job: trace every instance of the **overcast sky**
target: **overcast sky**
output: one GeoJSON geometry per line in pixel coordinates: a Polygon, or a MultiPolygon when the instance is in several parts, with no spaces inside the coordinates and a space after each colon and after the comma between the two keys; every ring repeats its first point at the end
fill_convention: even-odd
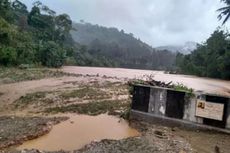
{"type": "MultiPolygon", "coordinates": [[[[139,38],[145,42],[155,47],[157,46],[182,44],[188,41],[194,41],[199,43],[205,41],[216,28],[222,24],[217,19],[218,12],[217,14],[216,10],[223,5],[220,4],[220,0],[41,0],[41,2],[57,12],[58,13],[68,13],[74,21],[78,21],[82,19],[86,22],[111,27],[116,27],[119,29],[124,29],[128,33],[133,33],[135,37],[139,38]]],[[[35,0],[20,0],[25,3],[31,8],[31,3],[35,0]]]]}

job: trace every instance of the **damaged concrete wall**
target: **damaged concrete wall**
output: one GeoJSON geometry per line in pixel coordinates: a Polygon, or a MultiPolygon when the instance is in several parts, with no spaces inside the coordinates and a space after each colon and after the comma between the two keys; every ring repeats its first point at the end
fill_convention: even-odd
{"type": "Polygon", "coordinates": [[[191,97],[190,95],[186,95],[185,98],[184,113],[183,119],[185,120],[194,122],[199,123],[203,123],[203,119],[199,117],[196,116],[196,104],[197,100],[196,96],[191,97]]]}
{"type": "Polygon", "coordinates": [[[148,112],[149,106],[150,89],[150,87],[142,86],[141,86],[134,86],[133,96],[132,105],[132,109],[141,111],[146,112],[148,112]]]}
{"type": "Polygon", "coordinates": [[[226,120],[227,124],[226,122],[226,128],[229,129],[230,129],[230,100],[229,98],[227,109],[227,122],[226,120]]]}
{"type": "Polygon", "coordinates": [[[203,124],[210,125],[208,126],[213,126],[221,128],[226,128],[227,122],[228,113],[229,113],[227,109],[228,109],[229,102],[229,98],[217,95],[205,94],[206,98],[205,103],[205,109],[203,109],[207,111],[210,112],[205,114],[207,115],[203,117],[203,124]]]}
{"type": "Polygon", "coordinates": [[[177,91],[169,89],[167,91],[166,108],[166,116],[169,117],[173,118],[182,119],[184,115],[184,110],[185,96],[185,92],[177,91]]]}
{"type": "Polygon", "coordinates": [[[160,88],[150,88],[150,95],[149,104],[149,108],[148,112],[153,114],[160,115],[165,115],[166,105],[167,90],[160,88]]]}
{"type": "Polygon", "coordinates": [[[230,129],[230,98],[206,94],[201,92],[197,93],[193,96],[191,96],[191,93],[188,93],[160,87],[146,86],[139,85],[134,87],[134,92],[132,104],[132,109],[154,115],[159,117],[171,119],[178,119],[182,121],[189,122],[193,124],[195,123],[203,124],[214,127],[230,129]],[[204,108],[199,107],[200,102],[205,104],[204,108]],[[221,111],[223,114],[223,118],[221,119],[221,111]],[[222,106],[222,110],[218,108],[222,106]],[[199,110],[199,112],[196,111],[199,110]],[[218,119],[215,118],[218,117],[218,119]]]}

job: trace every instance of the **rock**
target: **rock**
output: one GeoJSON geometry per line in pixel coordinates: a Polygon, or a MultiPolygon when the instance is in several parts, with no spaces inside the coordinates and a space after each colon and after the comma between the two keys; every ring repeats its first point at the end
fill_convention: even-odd
{"type": "Polygon", "coordinates": [[[215,153],[221,153],[220,150],[221,149],[217,146],[215,146],[215,153]]]}
{"type": "Polygon", "coordinates": [[[181,151],[178,153],[187,153],[183,150],[179,150],[181,151]]]}
{"type": "Polygon", "coordinates": [[[155,136],[162,139],[167,139],[168,138],[166,134],[165,133],[165,132],[157,130],[155,131],[154,132],[155,136]]]}
{"type": "Polygon", "coordinates": [[[176,127],[174,127],[170,130],[174,131],[178,131],[178,128],[176,127]]]}

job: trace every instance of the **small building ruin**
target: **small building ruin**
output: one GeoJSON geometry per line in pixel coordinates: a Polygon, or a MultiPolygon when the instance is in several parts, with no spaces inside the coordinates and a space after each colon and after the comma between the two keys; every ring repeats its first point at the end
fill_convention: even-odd
{"type": "Polygon", "coordinates": [[[136,119],[145,120],[145,121],[176,126],[190,127],[194,128],[205,129],[212,129],[216,130],[230,133],[230,98],[228,97],[214,95],[201,92],[196,92],[192,94],[188,92],[182,91],[177,91],[173,89],[159,87],[147,85],[133,85],[133,96],[131,110],[131,118],[136,119]]]}

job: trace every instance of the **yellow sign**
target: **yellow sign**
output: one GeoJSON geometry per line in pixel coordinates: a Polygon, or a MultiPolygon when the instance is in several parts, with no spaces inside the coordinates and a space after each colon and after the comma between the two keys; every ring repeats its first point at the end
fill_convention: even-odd
{"type": "Polygon", "coordinates": [[[203,118],[207,118],[221,121],[223,120],[224,106],[224,104],[217,103],[204,101],[200,100],[197,101],[196,110],[196,116],[203,117],[203,118]]]}

